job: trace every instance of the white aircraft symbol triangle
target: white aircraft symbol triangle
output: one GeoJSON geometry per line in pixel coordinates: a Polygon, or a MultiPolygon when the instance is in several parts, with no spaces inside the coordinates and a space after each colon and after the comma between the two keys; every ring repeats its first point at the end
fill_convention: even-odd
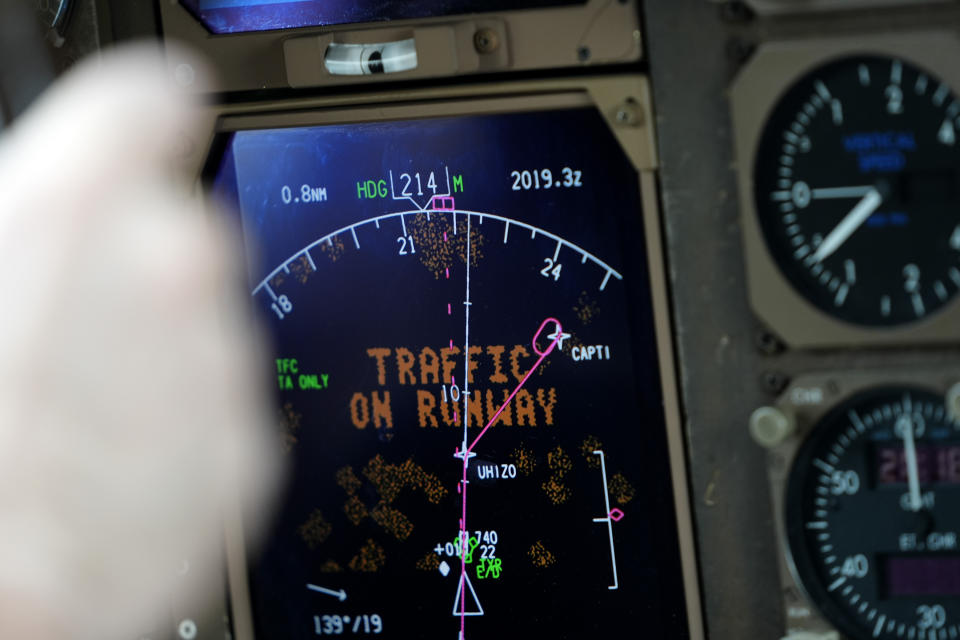
{"type": "Polygon", "coordinates": [[[467,599],[464,604],[463,616],[480,616],[484,615],[484,611],[477,597],[468,574],[462,574],[459,582],[452,613],[455,616],[461,616],[461,598],[464,582],[466,582],[468,593],[467,599]]]}

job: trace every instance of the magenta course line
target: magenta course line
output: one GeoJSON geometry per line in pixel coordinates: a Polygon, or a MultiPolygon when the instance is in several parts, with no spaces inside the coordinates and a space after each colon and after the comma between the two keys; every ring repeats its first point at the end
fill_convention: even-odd
{"type": "Polygon", "coordinates": [[[470,454],[480,440],[491,427],[495,424],[499,417],[514,397],[560,341],[562,333],[562,327],[558,319],[548,318],[542,322],[532,340],[533,351],[540,357],[504,402],[474,441],[462,453],[458,448],[456,453],[462,456],[462,477],[459,489],[462,497],[462,508],[460,521],[461,565],[460,583],[458,588],[461,608],[460,615],[460,640],[465,640],[465,627],[466,571],[466,551],[468,543],[466,530],[467,478],[470,454]],[[544,351],[540,351],[536,342],[549,323],[554,323],[556,327],[555,337],[544,351]]]}
{"type": "Polygon", "coordinates": [[[461,610],[460,615],[461,628],[460,635],[460,640],[465,640],[465,611],[466,589],[466,564],[465,560],[467,544],[466,523],[467,473],[469,456],[464,450],[462,485],[462,513],[460,523],[461,553],[461,584],[459,585],[461,610]]]}
{"type": "Polygon", "coordinates": [[[562,331],[562,327],[559,321],[553,318],[548,318],[543,322],[532,340],[533,349],[540,357],[505,401],[473,442],[467,449],[465,454],[469,454],[475,447],[479,441],[498,419],[501,414],[509,403],[543,361],[552,351],[559,342],[562,331]],[[537,346],[537,339],[543,331],[547,324],[552,322],[556,324],[557,330],[555,335],[557,336],[550,344],[545,351],[541,352],[537,346]]]}
{"type": "MultiPolygon", "coordinates": [[[[451,376],[451,392],[450,399],[452,404],[456,407],[457,406],[455,401],[453,401],[452,394],[452,387],[456,385],[455,376],[451,376]]],[[[457,410],[458,409],[454,408],[454,424],[459,423],[459,418],[457,410]]]]}

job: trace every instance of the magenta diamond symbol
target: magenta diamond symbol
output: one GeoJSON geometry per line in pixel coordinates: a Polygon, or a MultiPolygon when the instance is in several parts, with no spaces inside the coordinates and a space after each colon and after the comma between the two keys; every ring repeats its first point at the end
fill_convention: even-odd
{"type": "Polygon", "coordinates": [[[611,519],[615,522],[619,522],[625,515],[620,509],[616,508],[610,511],[608,515],[610,519],[611,519]]]}

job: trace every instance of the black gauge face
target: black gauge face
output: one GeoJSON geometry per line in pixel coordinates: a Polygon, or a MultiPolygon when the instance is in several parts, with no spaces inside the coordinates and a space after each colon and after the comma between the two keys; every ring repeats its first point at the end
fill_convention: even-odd
{"type": "Polygon", "coordinates": [[[814,602],[837,627],[852,639],[893,638],[940,640],[957,638],[960,633],[960,485],[960,426],[947,415],[942,396],[916,389],[884,388],[860,394],[826,416],[799,451],[790,474],[787,493],[786,522],[791,555],[799,578],[814,602]]]}
{"type": "Polygon", "coordinates": [[[867,56],[847,58],[825,65],[800,80],[781,98],[764,129],[754,169],[756,210],[768,247],[785,276],[805,298],[826,313],[855,325],[890,326],[919,321],[947,305],[960,288],[960,140],[960,106],[949,86],[930,73],[901,59],[867,56]]]}
{"type": "Polygon", "coordinates": [[[252,256],[253,302],[263,310],[276,350],[262,366],[276,382],[291,478],[278,518],[249,579],[258,639],[308,640],[321,636],[451,639],[629,637],[641,629],[651,637],[687,638],[683,592],[636,173],[596,110],[578,109],[236,132],[228,144],[218,186],[239,208],[252,256]]]}

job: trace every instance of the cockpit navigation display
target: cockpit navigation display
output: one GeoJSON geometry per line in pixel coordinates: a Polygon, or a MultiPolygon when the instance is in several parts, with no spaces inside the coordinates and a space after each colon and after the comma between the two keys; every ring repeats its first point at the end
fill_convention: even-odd
{"type": "Polygon", "coordinates": [[[587,0],[436,0],[412,2],[404,0],[180,0],[213,33],[219,34],[382,21],[510,10],[543,8],[584,4],[587,0]]]}
{"type": "Polygon", "coordinates": [[[276,385],[281,441],[293,471],[281,510],[248,574],[257,638],[312,639],[325,636],[398,638],[599,637],[688,638],[686,612],[638,175],[596,108],[556,109],[401,120],[242,130],[224,133],[214,189],[239,210],[250,260],[252,298],[272,333],[274,353],[263,365],[276,385]]]}

